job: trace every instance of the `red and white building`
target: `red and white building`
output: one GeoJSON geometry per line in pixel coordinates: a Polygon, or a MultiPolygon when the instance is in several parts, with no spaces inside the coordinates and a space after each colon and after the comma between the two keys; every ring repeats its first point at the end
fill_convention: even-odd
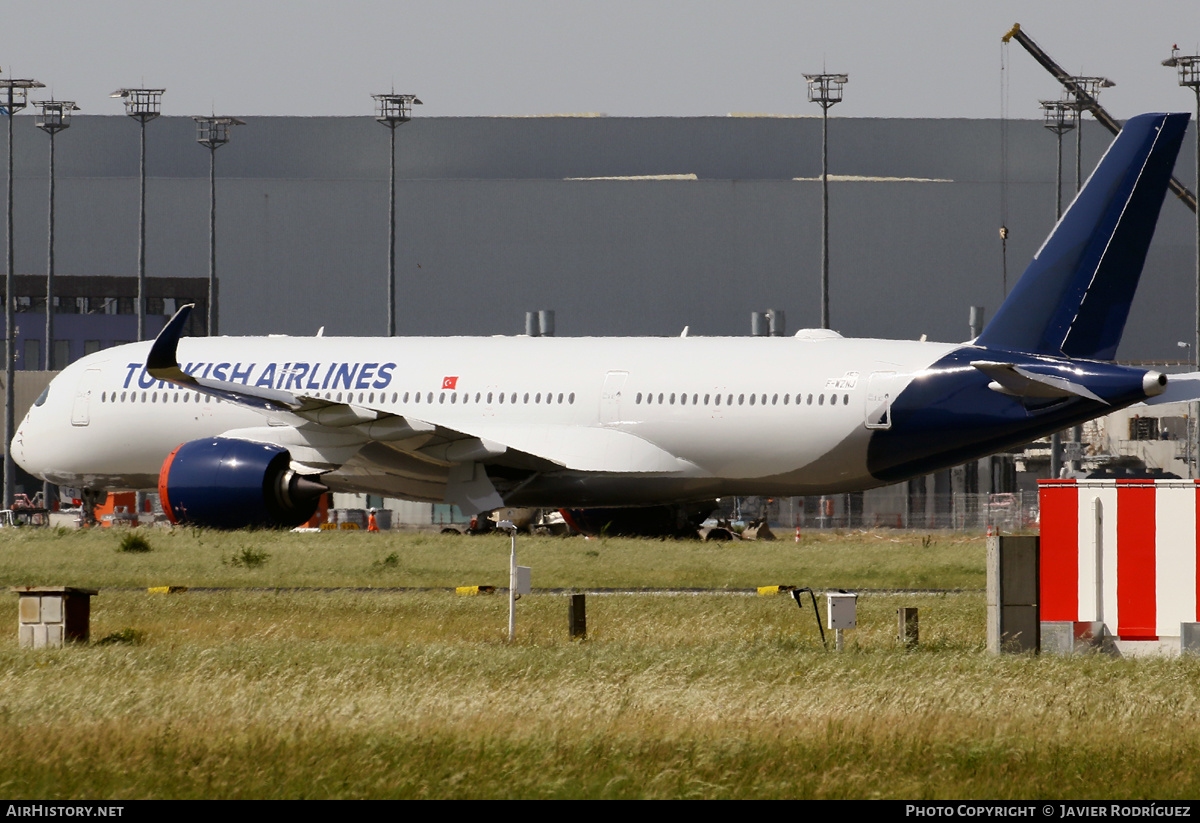
{"type": "Polygon", "coordinates": [[[1106,635],[1113,638],[1116,649],[1124,654],[1178,652],[1181,647],[1182,624],[1200,622],[1200,563],[1196,560],[1200,538],[1200,481],[1186,480],[1065,480],[1041,482],[1040,620],[1104,624],[1106,635]]]}

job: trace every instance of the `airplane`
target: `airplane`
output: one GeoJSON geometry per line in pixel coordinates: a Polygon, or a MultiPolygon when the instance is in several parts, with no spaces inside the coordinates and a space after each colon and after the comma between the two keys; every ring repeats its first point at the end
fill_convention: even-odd
{"type": "Polygon", "coordinates": [[[1199,398],[1197,374],[1170,384],[1162,373],[1113,363],[1187,121],[1187,114],[1147,114],[1130,119],[979,338],[962,344],[845,338],[831,330],[803,330],[790,337],[565,338],[561,337],[412,338],[180,337],[191,306],[182,307],[154,340],[119,346],[83,357],[54,378],[17,429],[10,449],[21,467],[52,483],[84,489],[92,498],[108,491],[157,489],[170,521],[214,527],[294,526],[312,517],[320,494],[332,490],[456,504],[468,515],[511,505],[602,512],[606,521],[675,533],[696,526],[724,495],[824,495],[890,484],[1005,450],[1136,403],[1199,398]]]}

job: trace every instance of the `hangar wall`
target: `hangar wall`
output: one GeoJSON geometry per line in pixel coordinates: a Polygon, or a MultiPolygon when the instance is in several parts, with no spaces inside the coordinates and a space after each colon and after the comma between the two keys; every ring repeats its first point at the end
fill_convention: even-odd
{"type": "MultiPolygon", "coordinates": [[[[517,334],[527,309],[555,308],[559,335],[674,335],[687,325],[693,334],[745,334],[751,310],[785,308],[790,329],[819,324],[820,184],[820,164],[820,118],[417,118],[397,131],[398,328],[402,334],[517,334]],[[696,180],[642,181],[570,180],[566,178],[694,173],[696,180]]],[[[968,305],[985,305],[989,318],[1002,298],[1000,123],[976,120],[830,119],[830,173],[921,180],[831,182],[831,314],[834,327],[846,335],[957,340],[966,338],[968,305]]],[[[247,118],[218,156],[218,265],[222,333],[374,334],[385,330],[388,132],[369,118],[247,118]]],[[[130,276],[137,266],[138,126],[122,115],[78,117],[57,142],[57,269],[60,274],[130,276]]],[[[191,118],[165,116],[147,126],[148,276],[206,277],[208,268],[208,151],[197,145],[191,118]]],[[[1119,356],[1125,359],[1179,359],[1176,341],[1193,337],[1194,239],[1191,213],[1168,199],[1119,356]]],[[[1053,223],[1054,138],[1036,121],[1012,121],[1008,130],[1008,286],[1013,284],[1053,223]]],[[[16,272],[35,275],[45,269],[47,138],[22,114],[16,121],[16,272]]],[[[1089,121],[1083,131],[1085,176],[1109,143],[1108,133],[1089,121]]],[[[1073,135],[1064,140],[1065,191],[1073,191],[1073,135]]],[[[1194,159],[1184,150],[1175,175],[1191,181],[1194,159]]]]}

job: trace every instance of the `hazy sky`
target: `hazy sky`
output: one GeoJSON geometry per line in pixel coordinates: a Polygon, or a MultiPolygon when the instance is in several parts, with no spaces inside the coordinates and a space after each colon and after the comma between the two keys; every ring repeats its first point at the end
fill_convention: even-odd
{"type": "MultiPolygon", "coordinates": [[[[1160,63],[1176,42],[1186,54],[1200,53],[1200,0],[991,0],[919,0],[915,2],[832,0],[823,3],[776,0],[598,0],[577,3],[546,0],[188,0],[5,0],[0,62],[6,76],[38,78],[58,99],[74,99],[88,115],[123,111],[108,94],[120,86],[165,87],[164,114],[361,115],[371,113],[370,93],[392,90],[419,94],[425,103],[418,116],[452,116],[600,112],[615,116],[723,115],[732,112],[815,114],[820,110],[806,101],[803,74],[826,70],[850,74],[845,101],[832,113],[858,117],[996,117],[1001,112],[1001,37],[1015,21],[1069,72],[1109,76],[1119,84],[1101,99],[1119,119],[1146,110],[1194,110],[1195,100],[1160,63]]],[[[1009,49],[1009,114],[1016,118],[1038,117],[1037,99],[1059,96],[1059,85],[1015,43],[1009,49]]]]}

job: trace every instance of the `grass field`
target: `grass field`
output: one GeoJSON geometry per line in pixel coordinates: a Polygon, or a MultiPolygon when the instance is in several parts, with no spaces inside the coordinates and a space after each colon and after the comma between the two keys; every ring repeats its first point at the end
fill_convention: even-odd
{"type": "Polygon", "coordinates": [[[534,587],[747,587],[776,583],[853,588],[965,588],[960,593],[866,594],[859,599],[859,623],[842,654],[824,651],[811,609],[803,613],[790,598],[726,593],[675,595],[594,594],[588,598],[589,640],[567,640],[565,598],[536,593],[518,603],[518,642],[506,643],[507,599],[502,596],[458,597],[444,591],[294,590],[306,586],[393,588],[507,583],[506,539],[411,536],[147,533],[152,552],[117,552],[118,534],[19,532],[1,536],[3,582],[101,587],[93,602],[92,645],[37,652],[16,649],[16,596],[9,595],[10,640],[0,643],[0,796],[12,798],[447,797],[1155,798],[1200,797],[1200,660],[992,656],[984,651],[983,540],[941,536],[833,535],[808,543],[710,545],[654,541],[526,539],[518,542],[519,562],[533,566],[534,587]],[[912,652],[895,645],[895,609],[919,606],[922,644],[912,652]],[[131,587],[166,584],[231,588],[153,596],[131,587]],[[258,567],[231,561],[266,554],[258,567]]]}
{"type": "MultiPolygon", "coordinates": [[[[509,538],[498,534],[474,537],[404,532],[371,535],[360,532],[291,533],[255,532],[219,533],[188,529],[141,530],[153,550],[142,554],[115,551],[125,532],[99,528],[89,532],[20,530],[0,536],[0,585],[74,585],[96,587],[162,586],[377,587],[454,587],[466,585],[508,585],[509,538]],[[237,557],[267,554],[268,561],[255,567],[233,562],[237,557]]],[[[804,541],[709,543],[694,541],[651,541],[619,538],[597,539],[518,538],[518,562],[533,567],[534,587],[669,587],[746,588],[777,584],[855,589],[872,588],[984,588],[984,540],[957,535],[894,535],[882,533],[808,535],[804,541]]]]}

